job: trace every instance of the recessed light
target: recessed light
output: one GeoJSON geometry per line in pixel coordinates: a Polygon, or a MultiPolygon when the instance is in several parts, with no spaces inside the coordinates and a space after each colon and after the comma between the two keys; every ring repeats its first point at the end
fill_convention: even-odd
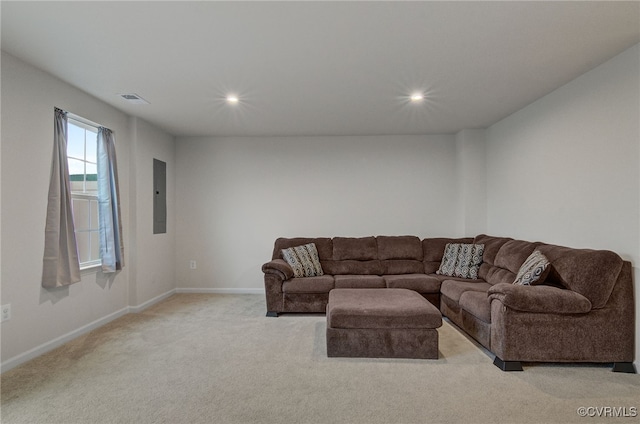
{"type": "Polygon", "coordinates": [[[415,93],[410,96],[410,100],[413,102],[419,102],[423,100],[424,99],[424,95],[421,93],[415,93]]]}
{"type": "Polygon", "coordinates": [[[226,98],[227,102],[231,104],[235,104],[239,102],[239,98],[235,95],[228,95],[226,98]]]}

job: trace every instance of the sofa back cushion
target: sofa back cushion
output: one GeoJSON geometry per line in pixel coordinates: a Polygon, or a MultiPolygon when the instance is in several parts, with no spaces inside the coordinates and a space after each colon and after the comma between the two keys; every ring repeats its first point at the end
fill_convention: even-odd
{"type": "Polygon", "coordinates": [[[521,266],[524,262],[533,252],[539,243],[534,243],[521,240],[510,240],[502,245],[495,257],[494,262],[495,266],[506,269],[515,274],[517,274],[521,266]]]}
{"type": "Polygon", "coordinates": [[[545,244],[537,247],[548,259],[551,263],[551,269],[546,281],[558,284],[583,295],[590,301],[594,310],[604,307],[612,292],[623,265],[623,259],[613,252],[605,250],[577,249],[545,244]]]}
{"type": "Polygon", "coordinates": [[[493,285],[500,283],[513,283],[522,264],[535,249],[538,244],[526,241],[509,239],[500,238],[500,240],[491,240],[490,243],[492,247],[492,255],[490,255],[489,261],[484,264],[484,268],[480,273],[481,277],[489,283],[493,285]],[[494,249],[499,246],[497,253],[494,249]]]}
{"type": "Polygon", "coordinates": [[[350,238],[351,237],[333,237],[333,255],[332,259],[336,261],[341,260],[378,260],[377,249],[377,245],[375,237],[350,238]]]}
{"type": "Polygon", "coordinates": [[[412,260],[423,261],[423,255],[421,240],[415,236],[378,236],[377,239],[378,259],[383,260],[392,260],[396,259],[403,260],[412,260]]]}
{"type": "Polygon", "coordinates": [[[480,266],[478,273],[478,277],[492,284],[496,284],[498,282],[507,282],[512,283],[516,275],[509,270],[494,266],[496,257],[501,247],[513,238],[503,237],[496,237],[483,234],[476,236],[473,240],[473,244],[484,244],[483,262],[480,266]]]}
{"type": "Polygon", "coordinates": [[[423,255],[421,240],[415,236],[376,236],[378,252],[378,257],[380,260],[382,268],[382,273],[387,275],[424,273],[422,261],[423,255]]]}
{"type": "Polygon", "coordinates": [[[473,242],[473,238],[426,238],[422,240],[423,261],[424,273],[429,274],[434,274],[439,268],[444,255],[445,248],[448,243],[462,243],[464,244],[473,242]]]}
{"type": "Polygon", "coordinates": [[[484,244],[485,248],[483,256],[483,262],[490,265],[494,265],[496,256],[498,252],[504,244],[514,239],[506,237],[496,237],[482,234],[474,237],[473,243],[478,244],[484,244]]]}
{"type": "Polygon", "coordinates": [[[375,237],[364,237],[360,238],[344,237],[333,237],[333,252],[331,260],[322,261],[323,271],[328,274],[339,275],[349,274],[362,275],[381,275],[383,270],[380,262],[378,259],[378,251],[375,237]]]}
{"type": "Polygon", "coordinates": [[[281,250],[311,243],[314,243],[316,247],[320,261],[332,259],[333,254],[332,239],[330,238],[309,238],[300,237],[296,238],[280,238],[276,239],[273,252],[272,253],[272,259],[284,259],[281,254],[281,250]]]}

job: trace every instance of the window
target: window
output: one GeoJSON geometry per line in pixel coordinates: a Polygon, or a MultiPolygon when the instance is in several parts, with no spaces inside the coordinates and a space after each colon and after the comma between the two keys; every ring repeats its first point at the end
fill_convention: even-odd
{"type": "Polygon", "coordinates": [[[82,281],[80,270],[100,265],[103,273],[114,273],[124,268],[124,250],[114,132],[109,129],[78,117],[58,108],[54,108],[53,153],[47,207],[44,243],[42,287],[47,288],[62,287],[82,281]]]}
{"type": "Polygon", "coordinates": [[[80,269],[101,265],[100,250],[98,208],[97,165],[97,138],[98,128],[69,116],[67,128],[67,153],[74,225],[80,265],[80,269]]]}

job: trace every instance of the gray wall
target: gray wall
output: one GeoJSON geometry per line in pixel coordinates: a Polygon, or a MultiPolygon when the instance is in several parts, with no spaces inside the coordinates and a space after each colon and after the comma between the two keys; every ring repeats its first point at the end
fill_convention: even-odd
{"type": "Polygon", "coordinates": [[[456,204],[456,154],[455,137],[451,135],[418,136],[320,137],[181,138],[177,139],[177,285],[184,288],[263,289],[261,265],[270,258],[275,238],[282,236],[360,236],[385,234],[448,235],[456,232],[456,215],[451,213],[456,204]],[[198,268],[194,270],[188,268],[189,260],[197,260],[198,268]]]}

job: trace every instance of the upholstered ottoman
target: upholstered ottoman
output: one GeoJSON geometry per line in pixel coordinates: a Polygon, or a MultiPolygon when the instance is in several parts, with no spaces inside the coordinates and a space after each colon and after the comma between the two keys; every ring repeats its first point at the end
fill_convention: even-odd
{"type": "Polygon", "coordinates": [[[335,289],[330,291],[326,317],[327,356],[332,357],[412,358],[438,359],[438,337],[437,328],[442,325],[442,317],[438,309],[417,292],[406,289],[382,289],[335,289]]]}

